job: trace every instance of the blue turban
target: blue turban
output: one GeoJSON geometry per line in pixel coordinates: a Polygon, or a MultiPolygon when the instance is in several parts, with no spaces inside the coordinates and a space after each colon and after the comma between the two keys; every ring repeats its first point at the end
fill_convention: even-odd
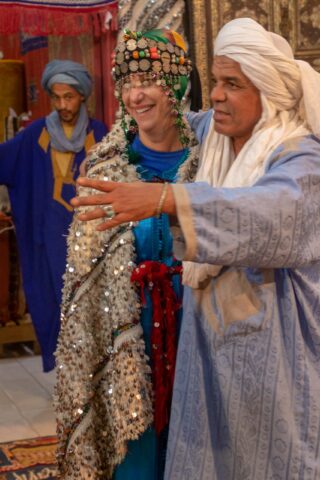
{"type": "Polygon", "coordinates": [[[53,60],[47,64],[43,73],[41,83],[42,87],[50,94],[52,85],[56,83],[64,83],[72,86],[82,95],[87,99],[90,95],[92,90],[92,79],[87,69],[82,64],[67,60],[53,60]]]}

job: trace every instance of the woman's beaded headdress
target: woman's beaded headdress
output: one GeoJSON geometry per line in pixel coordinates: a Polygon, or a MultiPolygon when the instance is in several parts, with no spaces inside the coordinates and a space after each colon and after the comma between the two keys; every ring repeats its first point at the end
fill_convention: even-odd
{"type": "MultiPolygon", "coordinates": [[[[170,100],[177,117],[176,123],[180,132],[180,139],[183,145],[187,145],[188,139],[183,135],[184,125],[180,105],[187,88],[189,75],[192,69],[192,65],[191,61],[187,56],[187,48],[184,40],[181,35],[174,31],[163,29],[158,29],[145,32],[125,30],[123,40],[116,46],[114,58],[113,75],[116,85],[116,96],[119,98],[124,114],[125,110],[121,98],[121,92],[123,87],[130,82],[130,76],[134,74],[143,74],[143,78],[142,85],[148,85],[150,81],[153,81],[164,89],[170,100]]],[[[137,128],[133,120],[127,130],[134,132],[137,128]]]]}
{"type": "Polygon", "coordinates": [[[187,56],[187,50],[186,45],[181,35],[174,31],[162,29],[147,31],[146,33],[125,30],[124,34],[123,41],[118,44],[115,51],[113,74],[116,84],[116,88],[118,92],[128,75],[138,73],[151,74],[151,79],[157,79],[165,77],[169,77],[176,93],[182,98],[187,85],[187,79],[192,69],[191,61],[187,56]],[[185,81],[181,83],[181,77],[184,77],[185,81]],[[179,90],[183,90],[182,96],[179,90]]]}

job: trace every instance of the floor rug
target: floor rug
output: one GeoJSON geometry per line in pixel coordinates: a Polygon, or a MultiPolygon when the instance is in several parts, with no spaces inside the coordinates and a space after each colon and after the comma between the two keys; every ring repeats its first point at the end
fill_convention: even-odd
{"type": "Polygon", "coordinates": [[[0,443],[0,480],[55,480],[57,473],[55,462],[55,453],[57,442],[56,436],[48,436],[25,440],[21,440],[5,443],[0,443]]]}

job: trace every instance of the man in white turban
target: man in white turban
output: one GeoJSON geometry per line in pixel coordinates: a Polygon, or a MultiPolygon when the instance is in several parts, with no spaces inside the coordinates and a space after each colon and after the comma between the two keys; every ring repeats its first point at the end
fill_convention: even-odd
{"type": "Polygon", "coordinates": [[[8,187],[17,237],[24,289],[29,310],[41,349],[44,372],[53,369],[55,363],[54,356],[60,324],[60,310],[62,282],[66,259],[66,237],[74,210],[68,202],[75,195],[75,180],[79,174],[79,167],[91,146],[100,141],[107,131],[103,123],[89,117],[85,103],[92,91],[92,80],[86,68],[81,64],[67,60],[54,60],[46,65],[42,79],[42,86],[51,97],[53,110],[50,114],[35,121],[11,140],[0,145],[0,183],[8,187]]]}
{"type": "MultiPolygon", "coordinates": [[[[212,73],[215,82],[211,95],[213,111],[191,116],[190,121],[203,145],[196,183],[166,186],[146,184],[127,185],[83,179],[78,183],[98,189],[105,193],[91,198],[78,198],[72,201],[75,206],[109,203],[115,216],[101,224],[99,230],[154,215],[162,211],[172,215],[176,233],[175,255],[184,260],[184,311],[178,349],[165,476],[166,480],[308,480],[320,478],[320,139],[320,75],[304,62],[295,60],[289,45],[282,37],[267,31],[253,20],[244,18],[231,21],[222,28],[215,41],[212,73]]],[[[84,220],[103,217],[103,210],[96,208],[79,216],[84,220]]]]}

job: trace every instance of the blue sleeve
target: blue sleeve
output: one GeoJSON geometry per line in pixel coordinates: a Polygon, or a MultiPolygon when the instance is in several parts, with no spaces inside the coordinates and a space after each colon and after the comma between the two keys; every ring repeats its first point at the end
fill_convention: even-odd
{"type": "Polygon", "coordinates": [[[14,138],[4,143],[0,144],[0,184],[3,184],[9,187],[12,187],[14,183],[15,173],[18,167],[19,158],[25,135],[24,130],[14,138]]]}
{"type": "Polygon", "coordinates": [[[92,123],[91,123],[93,131],[94,131],[94,135],[96,143],[100,142],[104,136],[108,133],[108,129],[104,123],[100,121],[96,120],[91,120],[92,123]]]}
{"type": "Polygon", "coordinates": [[[186,118],[191,128],[195,133],[196,137],[200,144],[204,141],[209,129],[210,122],[211,122],[213,110],[209,110],[207,111],[193,112],[189,112],[186,114],[186,118]]]}
{"type": "Polygon", "coordinates": [[[174,185],[176,201],[179,222],[184,236],[179,239],[179,252],[184,251],[184,259],[202,263],[273,268],[287,268],[305,266],[320,259],[320,140],[308,137],[299,142],[294,149],[275,152],[272,157],[275,161],[270,163],[268,171],[251,187],[235,188],[214,188],[205,183],[201,183],[174,185]]]}

